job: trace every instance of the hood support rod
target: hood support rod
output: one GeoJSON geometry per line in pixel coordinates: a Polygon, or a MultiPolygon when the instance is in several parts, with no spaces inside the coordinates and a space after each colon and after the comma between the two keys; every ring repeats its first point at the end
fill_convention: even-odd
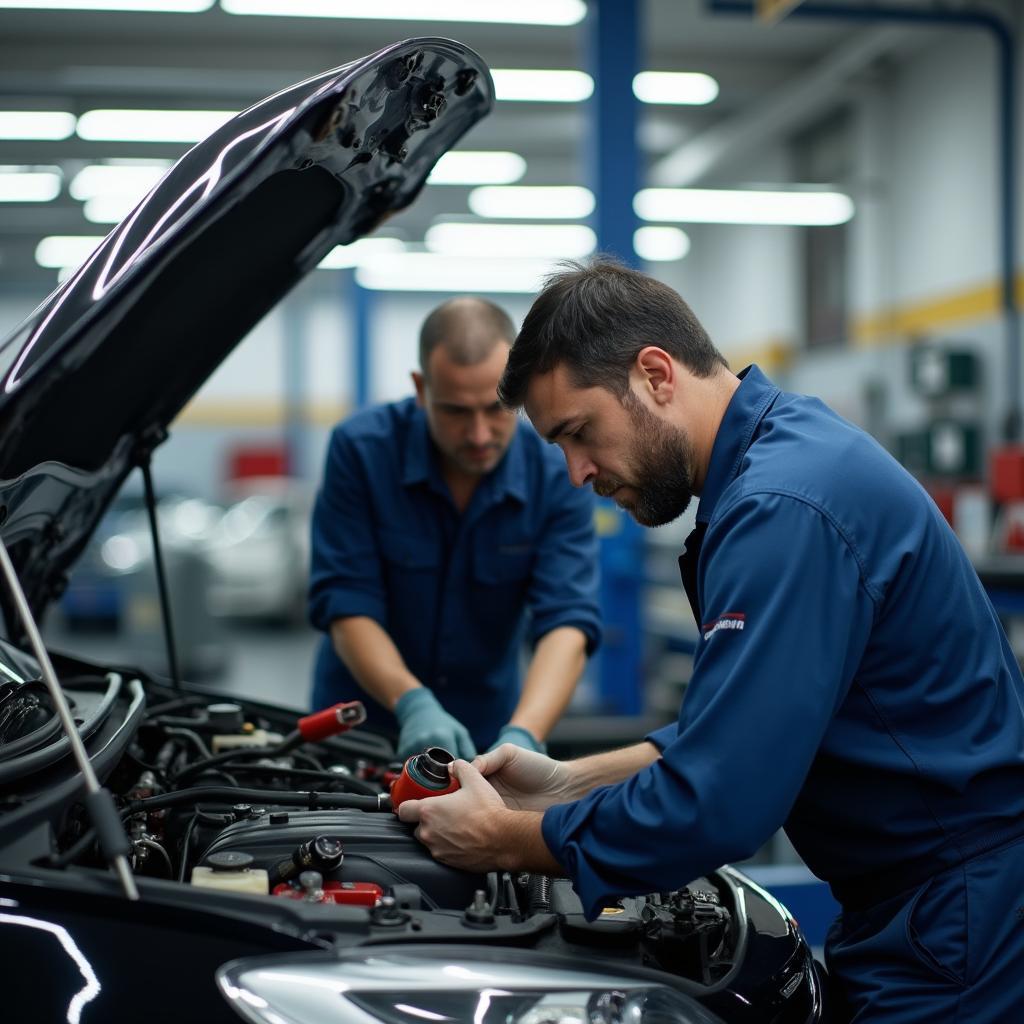
{"type": "Polygon", "coordinates": [[[164,637],[172,686],[176,693],[182,691],[182,682],[178,663],[171,608],[159,535],[156,500],[151,471],[151,450],[145,450],[140,456],[138,464],[143,476],[147,511],[153,547],[154,562],[161,608],[164,637]]]}
{"type": "Polygon", "coordinates": [[[85,804],[93,824],[103,855],[114,870],[128,900],[139,900],[139,894],[127,860],[131,845],[122,825],[113,798],[108,790],[101,787],[34,619],[5,545],[0,538],[0,565],[19,616],[40,666],[42,677],[69,742],[74,759],[84,779],[86,791],[85,804]]]}

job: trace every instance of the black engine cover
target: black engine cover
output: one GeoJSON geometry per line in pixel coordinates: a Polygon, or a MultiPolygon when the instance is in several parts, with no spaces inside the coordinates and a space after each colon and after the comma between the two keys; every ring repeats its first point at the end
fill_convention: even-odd
{"type": "Polygon", "coordinates": [[[438,908],[462,910],[471,903],[474,891],[486,887],[485,878],[448,867],[434,860],[423,845],[414,838],[412,826],[402,823],[390,813],[373,813],[357,810],[274,811],[235,823],[225,828],[203,854],[203,859],[213,853],[227,851],[248,853],[255,858],[254,866],[272,873],[277,864],[289,858],[298,846],[318,836],[325,835],[340,838],[344,847],[344,859],[339,870],[325,874],[325,880],[375,883],[384,887],[407,883],[415,884],[424,892],[426,905],[436,904],[438,908]]]}

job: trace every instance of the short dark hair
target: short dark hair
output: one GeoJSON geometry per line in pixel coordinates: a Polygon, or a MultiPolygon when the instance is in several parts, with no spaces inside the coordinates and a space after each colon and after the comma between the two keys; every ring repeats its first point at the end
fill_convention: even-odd
{"type": "Polygon", "coordinates": [[[421,328],[419,342],[419,358],[421,370],[426,372],[430,356],[437,347],[443,345],[451,359],[458,365],[474,365],[486,359],[497,343],[503,342],[511,346],[516,334],[515,326],[506,312],[494,303],[480,298],[464,296],[448,300],[436,308],[426,317],[421,328]]]}
{"type": "Polygon", "coordinates": [[[686,302],[673,289],[609,257],[599,256],[586,264],[571,262],[563,264],[564,269],[548,277],[532,306],[513,345],[498,391],[501,402],[512,409],[523,406],[531,379],[564,363],[574,384],[580,387],[603,386],[621,398],[627,393],[629,372],[638,353],[647,345],[657,345],[699,377],[706,377],[727,364],[686,302]]]}

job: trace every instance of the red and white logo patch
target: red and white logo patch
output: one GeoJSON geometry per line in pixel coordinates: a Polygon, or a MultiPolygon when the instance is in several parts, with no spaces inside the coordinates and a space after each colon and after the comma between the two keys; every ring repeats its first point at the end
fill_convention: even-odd
{"type": "Polygon", "coordinates": [[[734,631],[742,631],[745,626],[745,613],[728,612],[708,622],[701,625],[701,631],[704,639],[706,640],[716,633],[727,630],[734,631]]]}

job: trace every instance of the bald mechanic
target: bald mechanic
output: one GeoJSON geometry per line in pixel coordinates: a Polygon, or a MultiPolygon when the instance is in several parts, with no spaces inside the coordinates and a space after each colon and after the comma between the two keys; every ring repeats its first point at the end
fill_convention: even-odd
{"type": "Polygon", "coordinates": [[[516,331],[509,317],[492,302],[460,297],[435,308],[422,325],[419,348],[420,371],[412,373],[416,397],[359,413],[333,431],[313,518],[310,618],[325,633],[316,662],[312,705],[320,708],[342,700],[364,699],[371,725],[398,730],[398,753],[403,757],[437,744],[464,758],[505,741],[536,751],[565,709],[590,653],[600,640],[592,497],[571,488],[558,455],[524,422],[497,402],[497,387],[516,331]],[[524,638],[532,644],[532,656],[520,689],[519,660],[524,638]]]}
{"type": "Polygon", "coordinates": [[[402,804],[401,815],[438,859],[466,869],[530,870],[570,876],[590,919],[620,895],[672,890],[724,863],[752,855],[781,825],[811,869],[830,884],[844,911],[829,933],[826,955],[845,1021],[1000,1023],[1021,1018],[1024,992],[1024,682],[994,611],[960,545],[926,493],[874,440],[813,399],[780,391],[755,366],[734,377],[687,305],[670,288],[616,264],[599,262],[552,277],[528,314],[499,389],[509,406],[524,405],[537,431],[562,448],[572,482],[613,498],[643,525],[656,526],[676,519],[698,494],[697,524],[679,564],[701,634],[678,722],[633,747],[564,764],[508,746],[453,768],[463,788],[451,796],[402,804]]]}

